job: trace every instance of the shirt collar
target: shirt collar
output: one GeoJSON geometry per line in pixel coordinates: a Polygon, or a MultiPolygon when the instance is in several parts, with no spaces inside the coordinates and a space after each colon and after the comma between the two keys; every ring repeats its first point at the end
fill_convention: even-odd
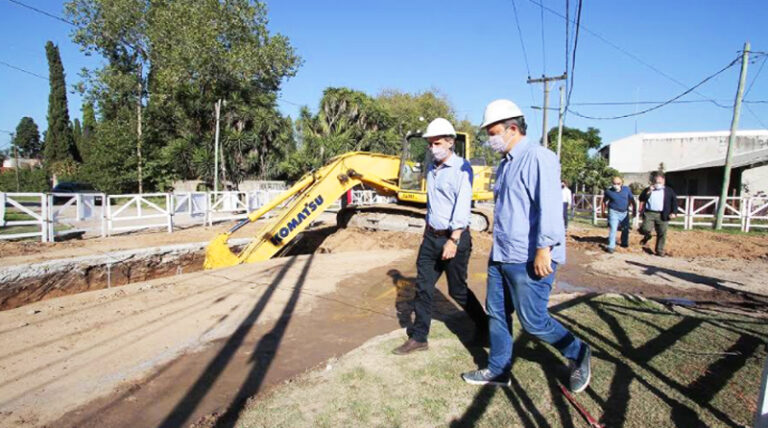
{"type": "Polygon", "coordinates": [[[527,137],[523,137],[510,151],[506,153],[505,157],[510,161],[521,154],[527,149],[529,145],[529,141],[527,137]]]}
{"type": "Polygon", "coordinates": [[[450,167],[459,166],[460,161],[459,156],[452,152],[448,159],[445,161],[440,165],[436,163],[434,163],[434,167],[437,168],[443,165],[447,167],[450,167]]]}

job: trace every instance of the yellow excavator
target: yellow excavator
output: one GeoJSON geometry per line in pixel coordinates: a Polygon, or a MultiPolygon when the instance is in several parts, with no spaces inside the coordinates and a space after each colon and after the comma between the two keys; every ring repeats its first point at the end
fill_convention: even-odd
{"type": "MultiPolygon", "coordinates": [[[[423,231],[426,210],[426,165],[433,161],[427,141],[418,134],[408,134],[404,140],[401,156],[364,152],[349,152],[331,159],[326,165],[305,175],[286,191],[213,239],[207,247],[204,268],[212,269],[267,260],[282,250],[318,216],[350,189],[360,186],[374,189],[379,195],[396,197],[396,203],[365,206],[347,205],[337,213],[337,221],[340,227],[350,226],[380,230],[423,231]],[[257,221],[273,210],[276,214],[257,234],[253,240],[236,255],[227,244],[229,237],[248,223],[257,221]]],[[[491,210],[478,207],[474,202],[492,200],[493,170],[480,159],[472,159],[471,137],[465,133],[457,133],[454,151],[473,164],[473,203],[471,229],[483,231],[489,230],[493,219],[491,210]]]]}

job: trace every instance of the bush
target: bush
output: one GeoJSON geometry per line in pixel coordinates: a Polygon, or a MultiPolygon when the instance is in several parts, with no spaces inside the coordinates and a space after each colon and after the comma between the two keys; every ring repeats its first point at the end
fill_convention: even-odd
{"type": "MultiPolygon", "coordinates": [[[[21,168],[19,171],[19,187],[18,191],[23,192],[46,192],[50,190],[50,183],[45,170],[41,168],[21,168]]],[[[16,170],[8,170],[0,173],[0,192],[17,192],[16,170]]]]}

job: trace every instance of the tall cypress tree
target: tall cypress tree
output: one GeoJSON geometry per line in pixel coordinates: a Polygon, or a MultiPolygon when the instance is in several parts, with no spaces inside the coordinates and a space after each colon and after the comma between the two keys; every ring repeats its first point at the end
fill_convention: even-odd
{"type": "Polygon", "coordinates": [[[96,122],[94,107],[93,102],[88,102],[83,105],[83,113],[82,132],[81,141],[79,147],[80,155],[84,162],[87,162],[92,150],[92,146],[94,143],[94,134],[96,122]]]}
{"type": "Polygon", "coordinates": [[[45,162],[48,167],[58,162],[73,161],[79,162],[81,160],[75,144],[74,137],[70,124],[67,102],[66,85],[64,71],[58,47],[48,40],[45,47],[49,68],[49,76],[50,90],[47,120],[48,124],[44,145],[45,162]]]}

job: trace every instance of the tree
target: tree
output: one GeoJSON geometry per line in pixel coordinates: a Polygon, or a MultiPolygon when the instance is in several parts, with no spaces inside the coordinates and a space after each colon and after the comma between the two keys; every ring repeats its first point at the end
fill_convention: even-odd
{"type": "Polygon", "coordinates": [[[86,162],[88,161],[92,150],[91,146],[95,138],[95,132],[96,120],[93,102],[86,102],[82,107],[83,115],[82,130],[78,146],[82,159],[86,162]]]}
{"type": "Polygon", "coordinates": [[[48,40],[45,47],[49,68],[49,75],[50,89],[47,120],[48,128],[45,136],[44,151],[45,160],[47,167],[55,169],[56,163],[65,163],[80,162],[80,157],[75,144],[70,122],[67,103],[66,86],[64,71],[58,47],[48,40]]]}
{"type": "Polygon", "coordinates": [[[42,149],[42,145],[39,130],[37,125],[31,117],[23,117],[20,121],[16,128],[12,143],[14,146],[18,147],[20,157],[31,158],[37,158],[40,156],[42,149]]]}
{"type": "MultiPolygon", "coordinates": [[[[563,127],[561,154],[561,173],[562,179],[566,180],[570,183],[576,183],[587,184],[581,178],[592,176],[592,172],[584,174],[585,169],[592,167],[596,167],[600,165],[597,161],[591,160],[589,151],[599,148],[602,144],[602,140],[598,129],[589,126],[585,132],[576,128],[563,127]]],[[[553,127],[548,134],[549,141],[556,141],[558,131],[557,127],[553,127]]]]}
{"type": "MultiPolygon", "coordinates": [[[[120,128],[133,135],[136,142],[135,154],[124,162],[147,170],[141,179],[150,187],[164,186],[173,178],[212,178],[213,138],[214,123],[213,106],[218,99],[228,101],[221,115],[239,112],[235,121],[223,121],[223,136],[234,129],[240,134],[236,141],[257,141],[254,118],[272,114],[279,115],[274,100],[282,82],[295,74],[301,62],[285,36],[270,34],[267,28],[266,8],[262,2],[245,0],[213,1],[85,0],[72,0],[67,3],[66,11],[77,27],[73,38],[86,49],[100,53],[109,61],[107,66],[86,75],[86,86],[91,100],[96,100],[101,122],[116,122],[103,128],[112,130],[120,128]],[[134,119],[127,123],[126,106],[134,106],[134,119]]],[[[237,159],[225,159],[225,165],[244,162],[247,156],[223,149],[225,154],[237,159]]],[[[102,145],[101,124],[97,127],[98,145],[102,145]]],[[[241,171],[252,172],[249,166],[241,171]]]]}

